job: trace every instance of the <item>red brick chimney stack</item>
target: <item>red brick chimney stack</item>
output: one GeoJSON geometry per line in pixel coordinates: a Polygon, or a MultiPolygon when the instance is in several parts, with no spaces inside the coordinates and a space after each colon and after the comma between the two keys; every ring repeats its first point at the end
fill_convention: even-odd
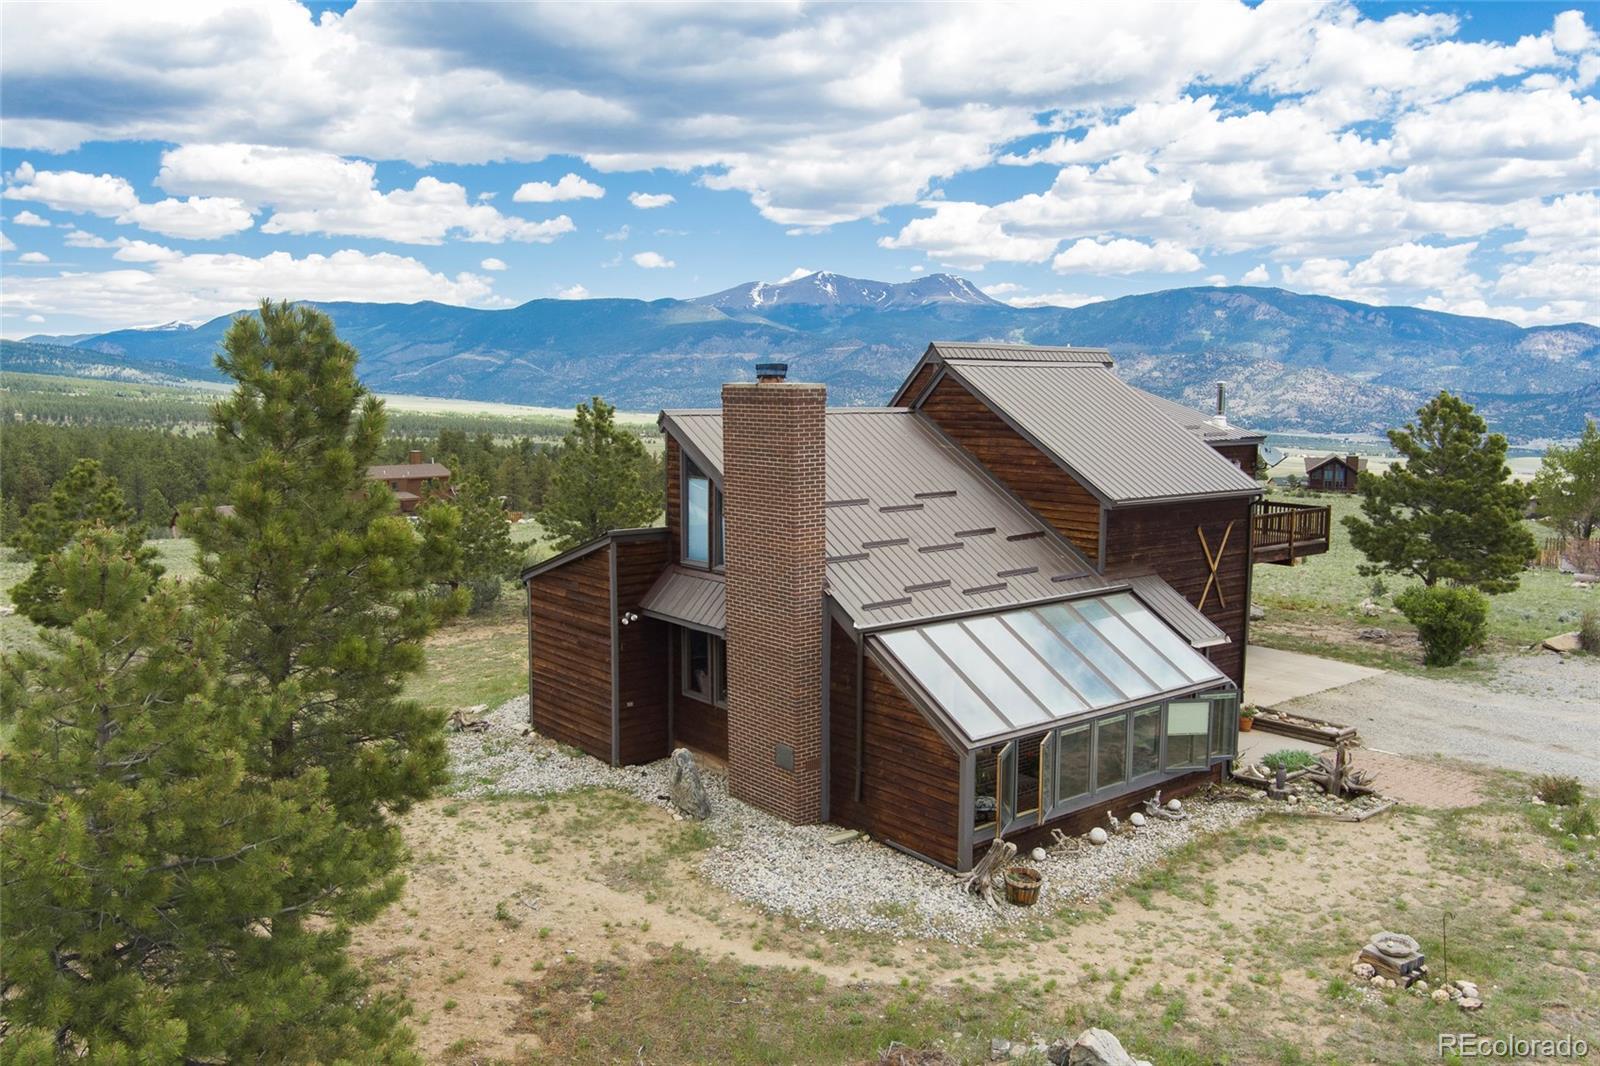
{"type": "Polygon", "coordinates": [[[793,823],[815,822],[821,818],[822,608],[825,568],[825,386],[787,381],[784,364],[759,364],[756,383],[729,383],[722,390],[727,630],[729,793],[793,823]]]}
{"type": "Polygon", "coordinates": [[[422,450],[417,449],[409,450],[408,459],[408,463],[413,465],[420,464],[424,462],[422,450]]]}

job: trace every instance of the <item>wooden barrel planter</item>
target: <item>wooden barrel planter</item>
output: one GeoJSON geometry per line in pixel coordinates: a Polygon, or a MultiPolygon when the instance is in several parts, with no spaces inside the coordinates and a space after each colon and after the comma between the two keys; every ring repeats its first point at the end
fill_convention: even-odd
{"type": "Polygon", "coordinates": [[[1018,866],[1008,869],[1004,877],[1008,902],[1018,906],[1033,906],[1037,901],[1042,883],[1042,876],[1034,868],[1018,866]]]}

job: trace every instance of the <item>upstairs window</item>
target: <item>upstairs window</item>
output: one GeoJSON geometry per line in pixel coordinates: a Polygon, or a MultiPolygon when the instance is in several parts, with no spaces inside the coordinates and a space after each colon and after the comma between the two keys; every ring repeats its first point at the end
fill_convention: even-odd
{"type": "Polygon", "coordinates": [[[714,567],[723,566],[723,539],[724,522],[721,491],[697,465],[686,459],[684,466],[684,491],[683,539],[685,560],[714,567]]]}

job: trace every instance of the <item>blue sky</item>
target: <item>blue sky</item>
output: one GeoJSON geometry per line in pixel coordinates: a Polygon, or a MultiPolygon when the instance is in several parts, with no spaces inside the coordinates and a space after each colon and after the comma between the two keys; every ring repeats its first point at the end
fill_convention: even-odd
{"type": "Polygon", "coordinates": [[[683,297],[817,269],[890,281],[943,270],[964,275],[1001,300],[1069,304],[1190,284],[1259,284],[1537,323],[1600,319],[1599,50],[1592,13],[1568,4],[863,6],[312,5],[264,2],[187,7],[8,5],[0,47],[0,334],[14,336],[208,318],[270,297],[437,301],[493,307],[558,296],[683,297]]]}

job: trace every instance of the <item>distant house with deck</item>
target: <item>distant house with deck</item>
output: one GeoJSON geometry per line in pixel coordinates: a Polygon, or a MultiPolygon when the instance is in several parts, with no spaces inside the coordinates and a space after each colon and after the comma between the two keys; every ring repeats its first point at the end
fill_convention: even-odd
{"type": "Polygon", "coordinates": [[[1306,487],[1319,491],[1353,493],[1358,491],[1360,474],[1367,469],[1367,459],[1357,455],[1332,455],[1316,460],[1308,459],[1306,465],[1306,487]]]}
{"type": "Polygon", "coordinates": [[[1327,550],[1327,509],[1281,504],[1268,516],[1253,471],[1261,437],[1127,386],[1104,350],[942,342],[931,344],[884,408],[827,408],[824,387],[787,381],[783,366],[757,366],[757,381],[725,384],[718,409],[662,411],[667,483],[664,528],[618,530],[528,568],[530,724],[539,732],[616,765],[659,760],[680,744],[726,765],[731,795],[795,823],[837,822],[948,869],[968,870],[998,836],[1025,845],[1127,813],[1156,791],[1175,797],[1219,778],[1234,755],[1257,527],[1301,529],[1298,541],[1267,538],[1276,562],[1327,550]]]}
{"type": "Polygon", "coordinates": [[[384,482],[395,493],[401,514],[412,514],[426,501],[433,498],[454,499],[454,491],[450,484],[451,470],[440,463],[424,460],[422,450],[411,450],[404,464],[377,465],[368,467],[366,474],[367,480],[384,482]]]}

